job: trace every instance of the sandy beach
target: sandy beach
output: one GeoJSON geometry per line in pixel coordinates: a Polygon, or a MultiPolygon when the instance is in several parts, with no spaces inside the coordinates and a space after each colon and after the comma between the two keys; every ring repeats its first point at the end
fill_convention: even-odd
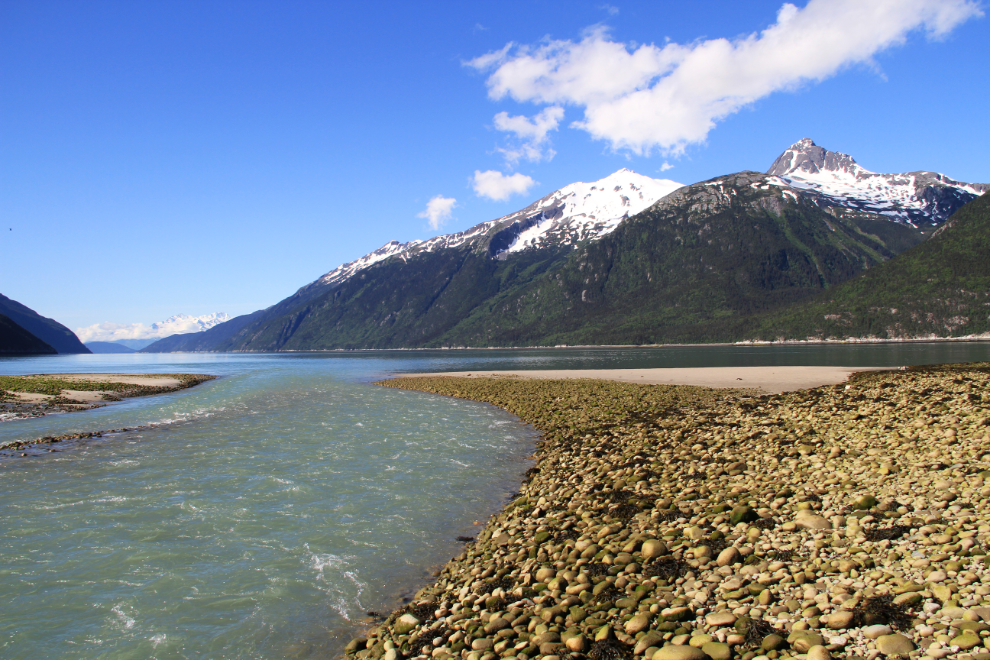
{"type": "Polygon", "coordinates": [[[655,368],[647,369],[606,369],[449,372],[426,374],[409,374],[404,377],[448,376],[477,378],[498,377],[513,377],[529,379],[594,379],[641,384],[661,385],[686,385],[716,388],[734,388],[757,389],[765,393],[781,393],[846,382],[853,373],[871,371],[885,371],[889,368],[871,367],[796,366],[769,367],[754,367],[655,368]]]}

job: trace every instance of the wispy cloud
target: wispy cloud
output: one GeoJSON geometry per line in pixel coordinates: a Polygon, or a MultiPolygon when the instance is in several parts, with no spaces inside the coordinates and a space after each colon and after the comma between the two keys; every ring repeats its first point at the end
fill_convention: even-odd
{"type": "Polygon", "coordinates": [[[511,116],[506,112],[501,112],[494,116],[494,125],[497,130],[513,134],[517,140],[512,146],[499,149],[510,166],[514,166],[519,160],[538,162],[545,159],[550,161],[555,154],[549,143],[548,132],[556,130],[564,114],[564,108],[557,106],[552,106],[545,109],[531,119],[525,116],[511,116]]]}
{"type": "Polygon", "coordinates": [[[605,4],[598,7],[608,13],[611,17],[619,14],[619,8],[609,4],[605,4]]]}
{"type": "Polygon", "coordinates": [[[428,201],[426,209],[418,214],[417,217],[428,219],[428,226],[433,230],[437,230],[441,228],[446,221],[450,219],[453,209],[456,205],[456,198],[446,198],[441,195],[436,195],[428,201]]]}
{"type": "Polygon", "coordinates": [[[518,173],[507,175],[495,170],[481,171],[476,170],[473,179],[473,189],[479,196],[496,201],[504,201],[516,194],[524,194],[536,183],[531,177],[518,173]]]}
{"type": "Polygon", "coordinates": [[[571,124],[617,149],[645,155],[656,149],[668,155],[681,154],[687,145],[704,141],[717,122],[775,91],[792,90],[804,84],[821,81],[854,64],[873,65],[873,55],[904,42],[910,33],[923,30],[930,39],[942,38],[963,22],[983,14],[975,0],[810,0],[803,9],[789,3],[781,5],[776,22],[759,33],[735,39],[708,39],[687,44],[635,45],[613,41],[605,28],[593,28],[580,41],[556,40],[533,46],[508,44],[502,49],[480,56],[466,64],[490,73],[487,82],[491,99],[506,98],[555,107],[569,104],[583,109],[584,118],[571,124]]]}
{"type": "Polygon", "coordinates": [[[674,166],[668,162],[666,161],[660,166],[660,171],[663,172],[667,171],[673,168],[674,166]]]}

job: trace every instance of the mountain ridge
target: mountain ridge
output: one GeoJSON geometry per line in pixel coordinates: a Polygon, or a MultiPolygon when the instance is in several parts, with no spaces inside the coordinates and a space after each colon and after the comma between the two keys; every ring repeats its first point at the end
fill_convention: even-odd
{"type": "Polygon", "coordinates": [[[839,284],[921,242],[943,222],[947,208],[970,201],[985,184],[962,184],[942,175],[903,182],[903,175],[877,175],[860,167],[850,156],[822,149],[806,138],[785,151],[766,173],[745,171],[686,186],[667,181],[670,191],[650,203],[643,195],[644,210],[632,214],[613,204],[585,204],[609,211],[598,215],[577,212],[566,204],[583,192],[614,201],[646,178],[624,169],[597,182],[567,186],[514,213],[458,233],[405,244],[395,242],[333,270],[275,305],[190,337],[176,337],[152,345],[144,350],[272,351],[445,346],[506,346],[570,344],[651,343],[725,340],[726,318],[740,319],[796,303],[839,284]],[[849,187],[859,181],[863,189],[851,197],[849,187]]]}
{"type": "Polygon", "coordinates": [[[44,317],[21,303],[0,294],[0,313],[10,318],[14,323],[50,346],[61,354],[69,354],[90,353],[75,334],[65,326],[50,318],[44,317]]]}

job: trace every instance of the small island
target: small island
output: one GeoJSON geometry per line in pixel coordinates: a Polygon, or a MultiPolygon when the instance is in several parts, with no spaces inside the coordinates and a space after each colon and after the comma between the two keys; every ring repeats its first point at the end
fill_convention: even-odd
{"type": "Polygon", "coordinates": [[[560,379],[421,377],[384,381],[381,385],[482,401],[507,409],[542,432],[534,466],[503,511],[493,517],[411,602],[376,623],[344,651],[353,660],[420,658],[479,660],[546,658],[604,660],[770,660],[788,658],[987,657],[990,631],[990,452],[990,363],[862,373],[843,383],[769,396],[750,391],[560,379]]]}

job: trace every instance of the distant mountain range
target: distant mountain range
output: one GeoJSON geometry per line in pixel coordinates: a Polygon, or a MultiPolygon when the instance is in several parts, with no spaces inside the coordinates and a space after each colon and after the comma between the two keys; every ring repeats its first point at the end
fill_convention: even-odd
{"type": "Polygon", "coordinates": [[[335,269],[270,308],[236,318],[199,333],[173,336],[146,347],[144,351],[267,351],[456,346],[500,346],[690,342],[752,339],[768,330],[762,320],[808,301],[926,241],[951,215],[989,189],[987,184],[962,183],[936,173],[876,174],[863,169],[848,155],[829,151],[804,138],[787,149],[765,173],[746,171],[687,186],[622,170],[596,182],[571,184],[515,213],[428,241],[396,242],[335,269]]]}
{"type": "Polygon", "coordinates": [[[5,350],[5,347],[18,345],[15,343],[7,344],[6,341],[15,342],[16,329],[7,330],[10,334],[4,334],[4,340],[0,340],[0,352],[11,353],[17,352],[40,353],[56,352],[65,354],[84,353],[91,353],[71,330],[54,320],[40,315],[26,306],[5,296],[0,295],[0,313],[9,319],[9,321],[41,342],[38,347],[45,345],[51,350],[35,350],[21,351],[5,350]]]}
{"type": "Polygon", "coordinates": [[[179,314],[170,317],[164,321],[153,323],[149,326],[142,323],[124,324],[106,322],[82,328],[77,328],[76,333],[85,343],[102,342],[117,343],[136,350],[144,347],[155,341],[175,334],[201,332],[229,320],[227,314],[221,312],[198,316],[179,314]]]}

